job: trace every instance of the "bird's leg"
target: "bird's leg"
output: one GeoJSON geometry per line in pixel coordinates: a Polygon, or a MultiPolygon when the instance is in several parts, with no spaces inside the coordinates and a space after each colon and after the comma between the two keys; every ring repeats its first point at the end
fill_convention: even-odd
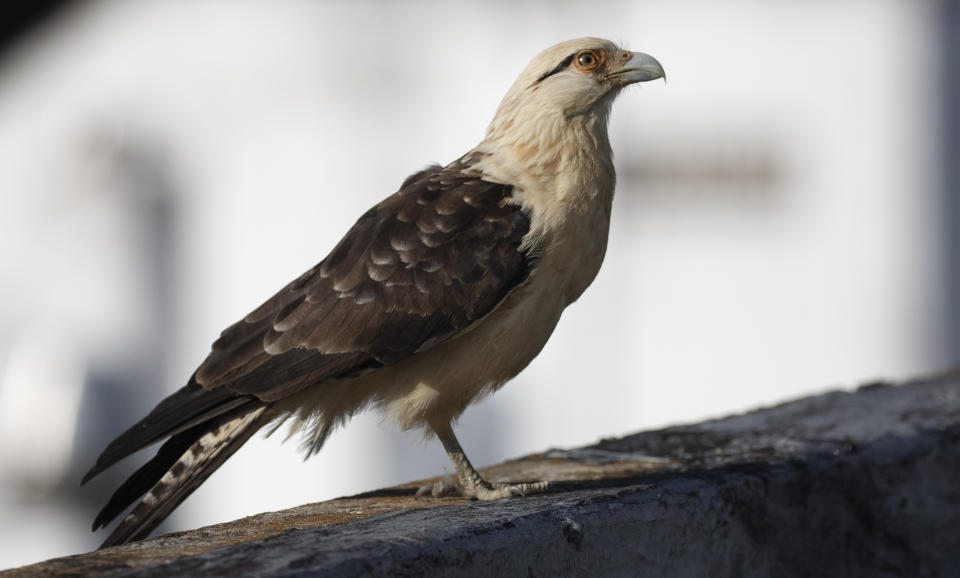
{"type": "MultiPolygon", "coordinates": [[[[483,479],[470,462],[455,436],[450,422],[445,424],[432,426],[448,455],[456,468],[463,495],[468,498],[480,500],[492,500],[544,492],[548,489],[548,482],[543,481],[530,483],[506,484],[502,483],[492,484],[483,479]]],[[[441,483],[433,487],[432,494],[437,497],[448,493],[441,483]]]]}

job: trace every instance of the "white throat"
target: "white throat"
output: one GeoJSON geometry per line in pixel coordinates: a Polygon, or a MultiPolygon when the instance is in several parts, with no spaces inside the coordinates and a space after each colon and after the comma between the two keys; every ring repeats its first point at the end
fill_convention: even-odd
{"type": "Polygon", "coordinates": [[[539,234],[547,234],[561,227],[570,216],[599,212],[609,218],[615,183],[615,174],[607,127],[610,108],[615,95],[610,95],[586,112],[571,116],[534,98],[518,99],[508,93],[490,126],[486,137],[474,150],[483,156],[476,166],[490,179],[514,185],[516,197],[531,214],[533,229],[539,234]]]}

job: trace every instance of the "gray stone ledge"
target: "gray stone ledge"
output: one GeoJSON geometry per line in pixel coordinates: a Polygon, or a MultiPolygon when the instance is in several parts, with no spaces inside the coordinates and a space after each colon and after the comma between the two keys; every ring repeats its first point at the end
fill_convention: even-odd
{"type": "Polygon", "coordinates": [[[485,469],[484,474],[498,480],[549,479],[558,482],[552,494],[488,503],[472,503],[459,499],[416,499],[411,495],[420,482],[378,492],[275,512],[96,552],[57,559],[1,573],[0,577],[101,575],[110,576],[502,576],[960,576],[960,375],[955,373],[897,386],[876,384],[851,392],[832,392],[733,417],[606,440],[586,448],[549,451],[485,469]]]}

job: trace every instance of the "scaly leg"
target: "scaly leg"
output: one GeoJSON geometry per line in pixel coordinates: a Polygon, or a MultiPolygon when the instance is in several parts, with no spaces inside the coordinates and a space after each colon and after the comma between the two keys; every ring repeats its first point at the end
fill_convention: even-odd
{"type": "MultiPolygon", "coordinates": [[[[546,481],[529,483],[509,484],[500,483],[491,484],[483,479],[470,462],[455,436],[451,424],[447,423],[439,426],[432,426],[448,455],[456,468],[463,495],[469,498],[480,500],[493,500],[530,494],[541,493],[547,490],[549,485],[546,481]]],[[[433,487],[432,492],[435,497],[449,493],[441,481],[433,487]]],[[[417,494],[427,492],[422,491],[417,494]]]]}

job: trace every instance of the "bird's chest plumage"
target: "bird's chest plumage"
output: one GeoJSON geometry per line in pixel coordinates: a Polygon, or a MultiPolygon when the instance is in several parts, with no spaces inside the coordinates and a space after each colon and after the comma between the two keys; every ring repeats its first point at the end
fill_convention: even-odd
{"type": "Polygon", "coordinates": [[[554,276],[554,290],[562,288],[566,306],[578,299],[595,278],[599,271],[606,253],[609,225],[609,213],[604,211],[592,211],[567,220],[563,230],[556,235],[542,260],[543,274],[554,276]]]}

